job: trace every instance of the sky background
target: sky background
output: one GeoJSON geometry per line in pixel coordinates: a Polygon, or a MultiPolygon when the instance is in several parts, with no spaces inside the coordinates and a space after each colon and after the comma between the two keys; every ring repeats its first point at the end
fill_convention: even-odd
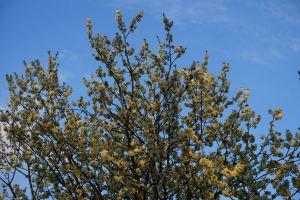
{"type": "Polygon", "coordinates": [[[98,65],[93,59],[91,47],[87,38],[86,27],[86,20],[89,16],[93,22],[94,32],[112,37],[116,31],[115,14],[115,9],[121,9],[127,22],[140,10],[144,11],[145,16],[131,41],[134,46],[140,46],[144,37],[148,39],[152,48],[156,48],[156,35],[163,36],[162,14],[164,14],[175,22],[174,28],[175,42],[188,48],[185,56],[180,60],[180,65],[188,65],[194,60],[202,60],[204,51],[207,50],[209,54],[209,70],[213,72],[219,72],[223,62],[228,62],[232,65],[229,77],[232,84],[231,91],[236,92],[240,86],[251,90],[250,103],[251,107],[263,117],[262,124],[258,127],[258,132],[267,131],[267,122],[271,119],[267,114],[268,109],[282,107],[285,118],[278,125],[279,130],[289,129],[295,132],[300,125],[300,82],[297,72],[300,68],[300,0],[265,1],[257,0],[242,1],[202,0],[198,1],[160,0],[54,0],[0,0],[0,108],[5,108],[8,97],[8,93],[5,75],[15,72],[23,73],[23,60],[29,62],[38,58],[45,67],[47,63],[47,51],[60,52],[59,62],[60,66],[59,71],[61,79],[73,87],[76,96],[86,92],[82,83],[82,77],[89,77],[95,70],[98,65]]]}

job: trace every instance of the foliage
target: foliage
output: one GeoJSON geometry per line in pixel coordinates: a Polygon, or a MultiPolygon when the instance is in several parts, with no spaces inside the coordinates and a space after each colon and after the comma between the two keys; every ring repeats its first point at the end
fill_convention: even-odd
{"type": "Polygon", "coordinates": [[[225,63],[217,76],[208,72],[208,56],[206,52],[202,62],[194,62],[188,67],[177,67],[176,62],[185,52],[186,48],[174,44],[171,30],[173,23],[164,16],[163,19],[166,36],[163,40],[158,38],[158,51],[151,51],[146,39],[139,50],[132,48],[128,41],[144,13],[139,12],[127,27],[123,21],[121,11],[116,11],[116,17],[119,30],[111,41],[107,36],[93,35],[91,20],[87,21],[88,37],[92,47],[95,51],[94,57],[101,65],[91,79],[83,79],[89,95],[74,102],[69,99],[73,89],[58,81],[57,56],[50,55],[47,69],[43,68],[37,59],[29,65],[25,63],[25,74],[21,76],[16,74],[7,76],[10,93],[8,109],[0,112],[3,129],[1,138],[0,177],[2,184],[2,197],[42,199],[52,198],[58,199],[218,199],[225,196],[234,199],[272,199],[280,196],[287,199],[299,194],[300,187],[299,170],[299,155],[300,133],[282,132],[275,131],[275,122],[283,117],[281,109],[269,110],[272,117],[269,129],[260,139],[255,137],[253,133],[261,118],[251,109],[247,102],[249,91],[240,89],[233,97],[229,97],[229,82],[227,78],[229,64],[225,63]],[[23,176],[22,180],[27,180],[27,192],[15,182],[16,176],[23,176]]]}

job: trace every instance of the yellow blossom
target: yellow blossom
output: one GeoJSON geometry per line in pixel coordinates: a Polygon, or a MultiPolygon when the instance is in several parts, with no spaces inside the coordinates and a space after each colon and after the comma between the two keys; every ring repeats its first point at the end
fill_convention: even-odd
{"type": "Polygon", "coordinates": [[[154,82],[156,82],[158,80],[158,76],[159,76],[158,72],[155,72],[153,76],[152,77],[151,81],[154,82]]]}
{"type": "Polygon", "coordinates": [[[283,118],[283,117],[282,113],[278,113],[275,117],[278,121],[279,120],[283,118]]]}
{"type": "Polygon", "coordinates": [[[247,96],[247,98],[250,94],[250,90],[247,89],[245,92],[245,96],[247,96]]]}
{"type": "Polygon", "coordinates": [[[188,152],[190,157],[192,157],[192,159],[195,155],[195,151],[191,150],[188,151],[190,152],[188,152]]]}
{"type": "Polygon", "coordinates": [[[158,106],[157,100],[156,102],[155,100],[152,104],[152,108],[155,110],[157,110],[158,106]]]}
{"type": "Polygon", "coordinates": [[[282,176],[283,175],[282,170],[278,170],[275,174],[276,179],[280,179],[282,176]]]}
{"type": "Polygon", "coordinates": [[[98,91],[102,92],[102,91],[106,89],[106,87],[104,83],[100,83],[98,87],[98,91]]]}
{"type": "Polygon", "coordinates": [[[139,162],[141,167],[145,167],[145,166],[147,162],[147,160],[140,160],[139,162]]]}
{"type": "Polygon", "coordinates": [[[244,168],[245,170],[245,165],[241,163],[238,163],[236,166],[235,164],[234,171],[236,174],[241,174],[239,173],[243,172],[244,168]]]}
{"type": "Polygon", "coordinates": [[[222,169],[221,173],[228,178],[232,178],[236,176],[236,172],[235,174],[234,171],[229,170],[228,168],[223,168],[225,169],[222,169]]]}
{"type": "Polygon", "coordinates": [[[150,121],[153,121],[154,120],[154,116],[152,115],[150,115],[149,118],[150,121]]]}
{"type": "Polygon", "coordinates": [[[227,188],[228,187],[228,183],[224,181],[218,181],[217,184],[221,189],[227,188]]]}
{"type": "Polygon", "coordinates": [[[199,162],[200,165],[211,169],[212,168],[214,167],[214,162],[206,158],[201,158],[199,162]]]}
{"type": "Polygon", "coordinates": [[[111,158],[111,156],[110,156],[108,151],[106,150],[102,150],[101,152],[101,156],[105,159],[110,160],[111,158]]]}
{"type": "Polygon", "coordinates": [[[33,87],[34,90],[38,90],[39,89],[39,85],[37,84],[36,83],[33,87]]]}
{"type": "Polygon", "coordinates": [[[40,119],[40,115],[38,113],[34,113],[33,118],[36,120],[40,119]]]}
{"type": "Polygon", "coordinates": [[[121,182],[122,178],[122,176],[114,176],[114,180],[117,182],[121,182]]]}
{"type": "Polygon", "coordinates": [[[45,185],[48,186],[49,186],[51,182],[49,181],[51,180],[47,179],[45,181],[45,185]]]}

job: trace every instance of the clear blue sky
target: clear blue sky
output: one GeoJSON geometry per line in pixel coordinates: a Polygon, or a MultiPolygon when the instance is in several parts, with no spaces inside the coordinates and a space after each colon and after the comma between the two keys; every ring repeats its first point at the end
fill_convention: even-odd
{"type": "MultiPolygon", "coordinates": [[[[209,64],[211,71],[216,72],[220,70],[223,61],[231,63],[230,79],[232,84],[232,91],[236,91],[240,87],[249,88],[251,92],[250,105],[262,116],[264,125],[269,118],[266,114],[269,108],[282,107],[285,117],[279,125],[282,130],[289,128],[294,131],[300,126],[300,82],[297,75],[297,70],[300,70],[300,1],[296,0],[269,1],[253,0],[246,1],[196,0],[192,1],[164,0],[109,0],[8,0],[0,0],[0,106],[4,108],[7,101],[7,85],[4,78],[6,73],[22,72],[23,66],[22,61],[25,60],[29,62],[37,57],[46,66],[47,50],[60,52],[60,77],[73,87],[76,95],[84,92],[81,78],[94,72],[97,64],[92,57],[92,52],[87,37],[85,24],[88,17],[92,19],[94,31],[111,36],[115,33],[116,29],[114,13],[116,9],[121,9],[127,21],[139,10],[143,10],[145,16],[136,34],[136,39],[132,41],[133,45],[138,46],[143,38],[147,38],[155,49],[155,35],[162,35],[162,12],[175,21],[174,32],[176,42],[187,47],[187,52],[181,62],[187,65],[193,60],[201,60],[204,51],[208,50],[210,58],[209,64]]],[[[263,131],[267,128],[262,124],[259,130],[263,131]]]]}

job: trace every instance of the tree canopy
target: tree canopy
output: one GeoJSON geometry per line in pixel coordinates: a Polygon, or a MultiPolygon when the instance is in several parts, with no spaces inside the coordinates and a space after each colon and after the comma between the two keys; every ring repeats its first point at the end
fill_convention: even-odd
{"type": "Polygon", "coordinates": [[[163,15],[165,35],[157,39],[158,50],[151,50],[146,38],[139,49],[134,49],[130,44],[128,38],[132,36],[143,16],[143,12],[138,12],[128,25],[124,23],[121,12],[117,9],[116,16],[118,31],[113,38],[98,34],[92,34],[92,22],[87,20],[87,35],[94,52],[93,57],[100,63],[92,77],[82,79],[88,92],[76,101],[71,100],[72,88],[58,79],[57,55],[49,54],[48,66],[44,68],[37,59],[29,64],[25,63],[25,71],[23,75],[14,74],[6,76],[10,92],[8,108],[0,112],[2,127],[0,142],[0,165],[1,199],[8,197],[19,199],[185,199],[218,199],[225,197],[232,199],[273,199],[280,197],[287,199],[298,197],[300,188],[299,157],[300,134],[289,131],[281,132],[276,129],[276,121],[281,120],[283,116],[281,109],[270,110],[271,120],[265,134],[259,137],[253,133],[262,118],[252,110],[247,101],[250,94],[249,90],[240,89],[233,95],[229,94],[230,83],[227,78],[229,64],[224,62],[219,74],[213,74],[208,71],[208,52],[201,61],[194,61],[186,66],[176,66],[177,60],[184,55],[186,50],[183,46],[174,44],[172,29],[173,22],[163,15]],[[17,180],[21,180],[26,184],[19,184],[17,180]]]}

